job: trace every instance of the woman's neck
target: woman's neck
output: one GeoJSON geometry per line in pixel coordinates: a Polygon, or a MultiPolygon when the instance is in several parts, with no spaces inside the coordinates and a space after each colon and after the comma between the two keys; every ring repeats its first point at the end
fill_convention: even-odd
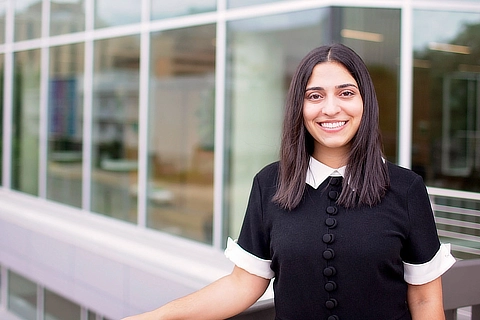
{"type": "Polygon", "coordinates": [[[344,151],[336,150],[328,149],[330,150],[322,150],[321,152],[317,152],[317,150],[315,150],[312,156],[317,160],[325,165],[334,169],[337,169],[344,166],[348,164],[348,153],[344,151]]]}

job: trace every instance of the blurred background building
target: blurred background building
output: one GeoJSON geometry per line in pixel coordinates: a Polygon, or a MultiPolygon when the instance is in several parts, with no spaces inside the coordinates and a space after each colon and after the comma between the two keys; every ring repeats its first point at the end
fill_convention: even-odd
{"type": "Polygon", "coordinates": [[[0,0],[0,186],[0,319],[53,320],[89,320],[112,319],[147,310],[206,285],[231,270],[232,266],[222,255],[227,236],[238,236],[253,176],[261,167],[277,159],[284,99],[294,70],[305,53],[320,45],[339,41],[355,49],[365,59],[376,86],[381,112],[380,121],[387,160],[411,168],[423,176],[431,196],[442,241],[452,243],[453,253],[459,259],[480,258],[480,0],[368,0],[362,1],[276,0],[0,0]]]}

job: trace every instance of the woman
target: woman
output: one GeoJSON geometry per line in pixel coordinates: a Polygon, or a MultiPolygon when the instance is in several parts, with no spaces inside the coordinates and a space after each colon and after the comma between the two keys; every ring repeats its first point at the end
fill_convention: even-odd
{"type": "Polygon", "coordinates": [[[225,254],[236,264],[232,273],[197,292],[151,312],[127,319],[224,319],[243,311],[256,301],[264,292],[273,277],[277,320],[318,319],[332,320],[357,319],[444,319],[442,297],[441,276],[455,261],[448,246],[440,244],[428,196],[422,179],[411,171],[389,163],[382,156],[378,125],[378,105],[373,85],[366,67],[358,55],[345,45],[335,44],[314,49],[301,62],[293,78],[287,98],[280,157],[280,161],[265,167],[255,177],[241,233],[237,241],[229,240],[225,254]]]}

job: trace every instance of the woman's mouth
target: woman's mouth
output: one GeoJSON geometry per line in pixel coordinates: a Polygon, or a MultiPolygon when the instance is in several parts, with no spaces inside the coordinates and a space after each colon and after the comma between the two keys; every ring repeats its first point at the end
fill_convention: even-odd
{"type": "Polygon", "coordinates": [[[321,122],[320,125],[321,127],[329,129],[336,129],[341,127],[345,125],[346,123],[346,121],[341,121],[337,122],[321,122]]]}

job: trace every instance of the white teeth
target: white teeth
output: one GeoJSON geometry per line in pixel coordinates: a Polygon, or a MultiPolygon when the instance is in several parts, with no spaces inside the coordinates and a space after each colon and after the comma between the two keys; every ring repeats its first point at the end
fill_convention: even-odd
{"type": "Polygon", "coordinates": [[[320,124],[323,127],[331,129],[337,128],[342,126],[345,125],[346,121],[341,121],[343,122],[324,122],[320,124]]]}

